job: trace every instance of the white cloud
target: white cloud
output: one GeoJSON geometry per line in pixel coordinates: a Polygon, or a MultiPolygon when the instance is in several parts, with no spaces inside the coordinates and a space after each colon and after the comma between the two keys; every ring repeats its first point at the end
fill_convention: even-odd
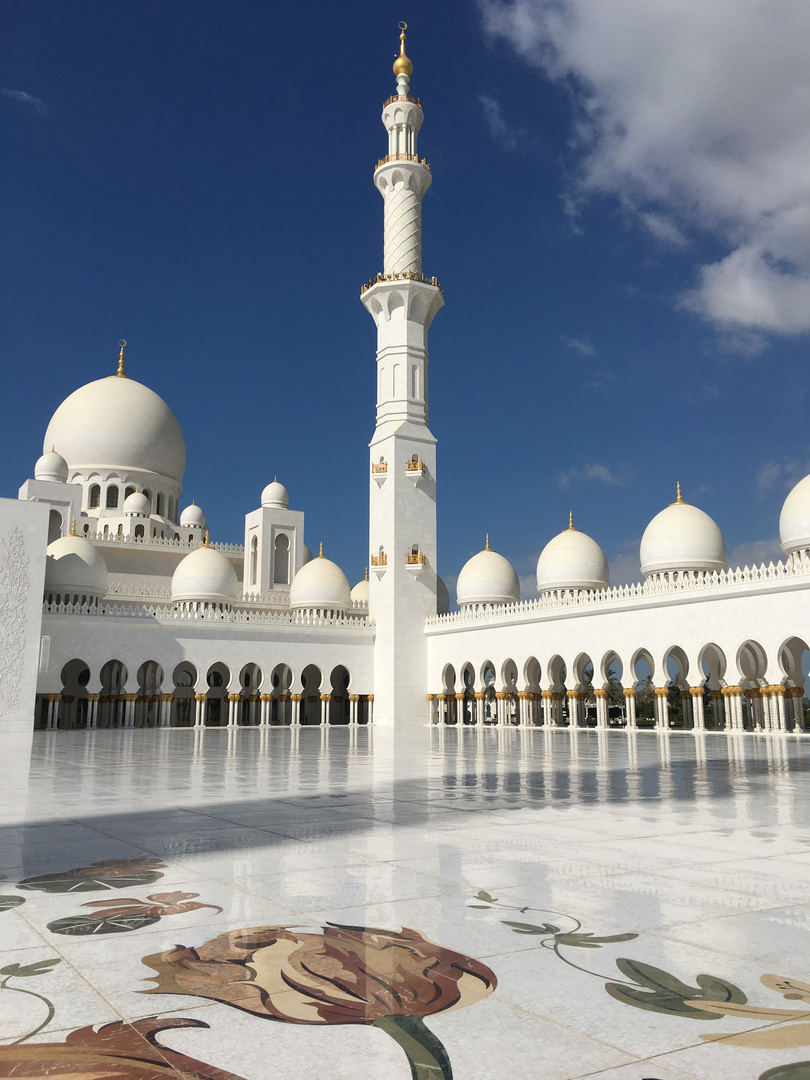
{"type": "Polygon", "coordinates": [[[640,540],[635,540],[623,546],[623,550],[609,560],[609,574],[611,586],[617,586],[637,583],[643,580],[640,570],[640,540]]]}
{"type": "Polygon", "coordinates": [[[4,88],[0,88],[0,96],[12,99],[33,107],[39,113],[45,113],[48,107],[39,99],[23,91],[12,90],[4,88]]]}
{"type": "Polygon", "coordinates": [[[810,65],[806,57],[810,34],[810,4],[805,0],[715,0],[705,4],[689,0],[599,0],[479,0],[488,36],[506,41],[521,58],[572,89],[578,112],[573,137],[581,157],[577,184],[567,197],[573,206],[596,192],[613,195],[658,238],[683,247],[688,231],[710,229],[728,248],[725,257],[696,269],[696,287],[683,299],[689,307],[721,329],[737,328],[792,334],[810,330],[810,65]]]}
{"type": "Polygon", "coordinates": [[[576,352],[585,357],[593,357],[595,354],[595,348],[587,337],[577,338],[564,333],[560,335],[560,339],[566,348],[576,352]]]}
{"type": "Polygon", "coordinates": [[[518,130],[514,130],[509,127],[503,117],[501,106],[497,99],[490,95],[480,94],[478,100],[482,107],[485,119],[494,142],[506,149],[513,149],[517,144],[518,139],[523,133],[518,130]]]}
{"type": "Polygon", "coordinates": [[[595,463],[584,464],[582,469],[573,468],[562,473],[559,478],[559,486],[566,487],[586,481],[593,481],[613,486],[622,486],[626,481],[626,476],[615,473],[606,465],[595,463]]]}
{"type": "Polygon", "coordinates": [[[764,464],[758,471],[756,483],[758,493],[762,498],[775,489],[787,490],[810,472],[810,462],[803,462],[796,459],[790,459],[785,461],[771,461],[764,464]]]}
{"type": "Polygon", "coordinates": [[[763,563],[767,564],[771,562],[784,561],[785,557],[781,549],[779,537],[775,536],[769,540],[765,540],[741,543],[733,548],[728,555],[728,563],[731,568],[747,566],[757,566],[763,563]]]}

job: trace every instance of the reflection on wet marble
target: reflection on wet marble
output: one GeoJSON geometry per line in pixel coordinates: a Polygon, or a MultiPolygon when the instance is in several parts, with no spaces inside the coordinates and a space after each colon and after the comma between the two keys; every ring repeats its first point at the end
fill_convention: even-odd
{"type": "Polygon", "coordinates": [[[131,1062],[161,1061],[161,1068],[208,1077],[407,1080],[411,1067],[398,1025],[437,1056],[434,1071],[417,1061],[417,1077],[483,1077],[548,1078],[806,1080],[810,1077],[810,804],[806,795],[810,739],[774,736],[491,729],[420,729],[409,732],[337,728],[54,732],[8,747],[0,763],[0,1076],[99,1075],[98,1053],[118,1055],[121,1076],[144,1077],[131,1062]],[[239,930],[266,928],[253,967],[220,957],[239,930]],[[190,982],[170,977],[181,945],[198,973],[190,982]],[[156,972],[142,961],[157,956],[170,990],[143,996],[156,972]],[[317,951],[304,978],[294,950],[294,935],[317,951]]]}

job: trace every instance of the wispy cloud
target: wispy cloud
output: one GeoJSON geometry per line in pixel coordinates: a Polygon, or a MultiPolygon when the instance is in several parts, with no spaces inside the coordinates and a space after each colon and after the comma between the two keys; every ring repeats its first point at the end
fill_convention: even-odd
{"type": "Polygon", "coordinates": [[[560,335],[560,339],[564,346],[584,357],[595,357],[596,351],[593,345],[587,336],[579,338],[564,333],[560,335]]]}
{"type": "Polygon", "coordinates": [[[691,231],[711,232],[726,249],[717,260],[694,267],[694,285],[682,298],[682,303],[721,331],[796,334],[810,331],[810,130],[810,71],[805,48],[810,35],[810,4],[805,0],[721,0],[702,4],[681,0],[655,4],[645,0],[479,0],[486,35],[507,43],[522,60],[569,90],[576,113],[570,137],[576,160],[566,202],[573,213],[595,194],[611,196],[659,241],[683,248],[691,231]]]}
{"type": "Polygon", "coordinates": [[[778,489],[786,489],[793,486],[810,472],[810,462],[796,459],[789,459],[784,461],[773,460],[762,465],[757,474],[756,485],[759,496],[763,497],[778,489]]]}
{"type": "Polygon", "coordinates": [[[9,99],[14,100],[31,107],[39,114],[45,114],[48,110],[48,106],[39,99],[34,96],[22,91],[0,88],[0,97],[4,97],[9,99]]]}
{"type": "Polygon", "coordinates": [[[560,474],[558,481],[560,487],[567,487],[588,481],[600,483],[612,486],[622,486],[627,482],[628,476],[623,472],[615,472],[606,465],[597,463],[589,463],[580,468],[572,468],[560,474]]]}
{"type": "Polygon", "coordinates": [[[511,128],[504,119],[500,102],[491,95],[481,94],[478,99],[483,111],[485,119],[493,141],[505,149],[514,149],[520,137],[525,133],[521,130],[511,128]]]}
{"type": "Polygon", "coordinates": [[[771,539],[742,543],[734,547],[728,554],[728,562],[730,567],[735,568],[745,566],[755,566],[765,563],[776,562],[785,558],[780,545],[779,537],[774,535],[771,539]]]}
{"type": "Polygon", "coordinates": [[[588,388],[603,392],[609,391],[619,378],[614,371],[605,368],[594,371],[588,380],[587,384],[588,388]]]}
{"type": "Polygon", "coordinates": [[[640,569],[640,540],[636,539],[622,544],[619,551],[609,561],[609,568],[610,584],[614,586],[633,584],[643,580],[640,569]]]}

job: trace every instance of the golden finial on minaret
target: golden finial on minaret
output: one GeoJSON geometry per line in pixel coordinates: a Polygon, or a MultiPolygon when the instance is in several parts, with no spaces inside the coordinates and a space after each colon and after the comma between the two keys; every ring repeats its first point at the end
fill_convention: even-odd
{"type": "Polygon", "coordinates": [[[72,527],[71,531],[69,535],[72,536],[77,536],[76,518],[74,517],[72,521],[72,527]]]}
{"type": "Polygon", "coordinates": [[[323,549],[323,542],[321,541],[320,543],[319,558],[324,558],[323,549]]]}
{"type": "Polygon", "coordinates": [[[676,503],[683,503],[681,491],[681,487],[679,481],[676,484],[676,503]]]}
{"type": "Polygon", "coordinates": [[[485,550],[489,551],[490,549],[489,534],[486,534],[485,546],[485,550]]]}
{"type": "Polygon", "coordinates": [[[405,53],[405,46],[407,23],[403,22],[399,22],[401,46],[400,53],[393,66],[393,71],[396,77],[403,75],[410,77],[413,71],[413,67],[412,63],[405,53]]]}
{"type": "Polygon", "coordinates": [[[568,531],[575,531],[573,523],[573,512],[569,510],[569,518],[568,531]]]}
{"type": "Polygon", "coordinates": [[[120,349],[118,367],[117,374],[116,372],[117,377],[125,378],[124,353],[127,343],[125,339],[121,339],[119,342],[120,349]]]}
{"type": "Polygon", "coordinates": [[[367,583],[369,580],[369,571],[367,566],[365,569],[365,575],[364,579],[367,583]]]}

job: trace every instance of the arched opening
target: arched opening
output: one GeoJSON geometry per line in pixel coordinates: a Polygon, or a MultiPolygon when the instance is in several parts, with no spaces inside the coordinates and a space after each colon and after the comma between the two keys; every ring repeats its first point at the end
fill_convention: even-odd
{"type": "Polygon", "coordinates": [[[655,700],[654,695],[655,685],[653,681],[655,670],[655,666],[651,653],[645,649],[638,649],[631,660],[631,667],[636,693],[636,711],[637,721],[641,727],[649,727],[654,723],[655,713],[655,700]]]}
{"type": "Polygon", "coordinates": [[[262,669],[256,663],[249,663],[244,665],[240,673],[240,696],[238,722],[241,726],[254,726],[260,724],[260,700],[259,691],[263,677],[262,669]]]}
{"type": "Polygon", "coordinates": [[[673,646],[667,652],[664,659],[664,666],[667,676],[669,694],[667,698],[667,707],[668,725],[672,728],[686,728],[691,727],[691,704],[689,692],[689,662],[685,652],[680,646],[673,646]]]}
{"type": "Polygon", "coordinates": [[[737,654],[737,666],[740,677],[739,682],[743,689],[742,709],[743,713],[743,726],[752,730],[759,730],[765,727],[765,722],[763,703],[759,688],[766,682],[765,677],[768,665],[767,656],[761,644],[753,640],[748,640],[741,645],[737,654]]]}
{"type": "Polygon", "coordinates": [[[156,497],[155,512],[157,516],[163,516],[163,510],[164,496],[162,493],[158,493],[156,497]]]}
{"type": "Polygon", "coordinates": [[[124,496],[125,500],[131,495],[136,492],[136,488],[134,486],[130,485],[126,487],[124,496]]]}
{"type": "Polygon", "coordinates": [[[143,538],[145,530],[143,525],[136,525],[134,532],[135,538],[143,538]]]}
{"type": "Polygon", "coordinates": [[[494,666],[490,660],[485,660],[481,667],[481,680],[484,696],[484,725],[497,724],[496,691],[495,685],[496,679],[496,674],[494,666]]]}
{"type": "Polygon", "coordinates": [[[142,664],[137,672],[138,694],[135,711],[135,727],[156,727],[160,725],[161,707],[161,690],[163,679],[163,668],[154,660],[149,660],[142,664]]]}
{"type": "Polygon", "coordinates": [[[101,489],[99,484],[95,484],[90,487],[89,493],[88,506],[90,508],[99,508],[100,506],[101,489]]]}
{"type": "Polygon", "coordinates": [[[461,707],[461,723],[465,725],[472,725],[476,723],[475,672],[472,664],[468,662],[462,667],[461,676],[463,699],[460,703],[461,707]]]}
{"type": "Polygon", "coordinates": [[[700,652],[698,662],[699,673],[702,677],[706,688],[704,696],[704,724],[709,729],[719,730],[725,726],[724,704],[721,691],[725,683],[727,663],[724,651],[715,643],[707,643],[700,652]]]}
{"type": "Polygon", "coordinates": [[[85,661],[77,658],[69,661],[63,668],[61,673],[62,689],[57,714],[57,728],[70,730],[87,727],[88,707],[87,686],[90,679],[90,671],[85,661]]]}
{"type": "Polygon", "coordinates": [[[175,668],[172,676],[174,685],[171,718],[172,725],[178,727],[192,727],[195,720],[195,687],[197,680],[197,671],[194,665],[187,661],[183,661],[175,668]]]}
{"type": "Polygon", "coordinates": [[[445,724],[451,725],[455,725],[457,721],[455,694],[456,674],[455,669],[452,664],[447,664],[444,669],[442,675],[442,691],[443,699],[441,713],[441,718],[445,724]]]}
{"type": "Polygon", "coordinates": [[[49,514],[48,533],[48,546],[61,537],[63,529],[63,520],[61,514],[54,509],[51,509],[49,514]]]}
{"type": "Polygon", "coordinates": [[[303,687],[300,714],[300,722],[302,726],[314,726],[320,724],[321,710],[320,692],[322,677],[321,669],[311,664],[306,666],[302,672],[301,677],[303,687]]]}
{"type": "Polygon", "coordinates": [[[270,705],[270,725],[275,726],[286,726],[292,723],[291,689],[293,674],[292,670],[288,665],[281,663],[274,668],[271,676],[272,698],[270,705]]]}
{"type": "Polygon", "coordinates": [[[230,678],[230,671],[223,663],[217,662],[210,667],[207,673],[206,680],[208,688],[206,695],[206,727],[212,727],[226,726],[228,722],[228,712],[227,689],[230,678]]]}
{"type": "Polygon", "coordinates": [[[100,671],[101,693],[99,701],[99,711],[98,726],[107,728],[122,727],[125,721],[125,702],[123,696],[123,692],[128,676],[127,668],[120,660],[112,659],[105,663],[100,671]]]}
{"type": "Polygon", "coordinates": [[[517,665],[512,658],[506,660],[502,666],[501,676],[502,680],[502,687],[498,711],[498,719],[501,724],[515,725],[519,724],[518,699],[518,690],[517,686],[518,672],[517,665]]]}
{"type": "Polygon", "coordinates": [[[350,676],[346,666],[338,665],[333,669],[330,677],[331,691],[329,706],[329,725],[348,725],[350,721],[350,706],[348,689],[350,680],[350,676]]]}
{"type": "Polygon", "coordinates": [[[284,534],[280,534],[275,537],[274,552],[274,577],[273,579],[275,584],[289,584],[289,538],[284,534]]]}
{"type": "Polygon", "coordinates": [[[105,507],[108,509],[116,509],[119,504],[119,487],[113,484],[108,486],[106,492],[105,507]]]}

